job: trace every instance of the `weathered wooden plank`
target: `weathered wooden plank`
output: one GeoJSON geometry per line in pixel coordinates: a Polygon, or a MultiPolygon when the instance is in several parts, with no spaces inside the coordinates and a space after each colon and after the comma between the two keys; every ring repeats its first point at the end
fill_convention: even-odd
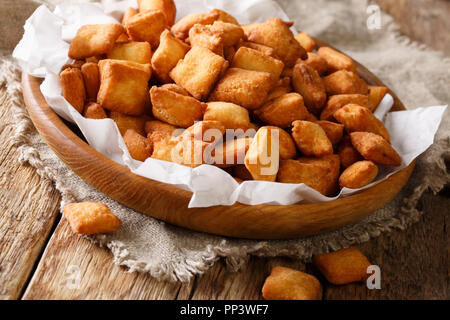
{"type": "Polygon", "coordinates": [[[11,142],[13,127],[6,125],[12,121],[12,115],[6,107],[6,96],[0,88],[0,139],[2,143],[0,149],[0,273],[0,299],[18,299],[21,292],[43,248],[58,215],[59,203],[60,196],[51,183],[43,181],[31,166],[23,166],[18,163],[16,149],[11,142]]]}

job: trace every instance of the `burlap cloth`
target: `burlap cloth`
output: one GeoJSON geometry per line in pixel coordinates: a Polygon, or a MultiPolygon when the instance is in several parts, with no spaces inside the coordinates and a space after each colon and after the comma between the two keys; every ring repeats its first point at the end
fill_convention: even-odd
{"type": "MultiPolygon", "coordinates": [[[[403,229],[418,220],[422,212],[415,208],[423,192],[430,190],[436,193],[450,180],[444,161],[449,155],[450,120],[447,111],[434,145],[418,160],[414,173],[404,190],[390,203],[361,222],[334,232],[308,238],[285,241],[254,241],[233,239],[194,232],[173,226],[128,209],[89,186],[62,163],[47,146],[37,133],[24,108],[21,94],[20,73],[16,66],[6,57],[0,67],[0,95],[8,94],[9,100],[1,108],[10,108],[14,115],[14,123],[8,124],[15,127],[14,141],[18,147],[17,155],[20,162],[29,162],[43,178],[52,180],[62,195],[61,207],[70,202],[91,200],[106,203],[123,222],[121,230],[111,235],[100,235],[89,239],[112,251],[115,264],[127,266],[130,272],[138,271],[147,272],[159,279],[187,281],[194,275],[200,274],[212,266],[215,261],[221,257],[225,258],[231,270],[238,270],[247,260],[249,255],[268,256],[289,256],[307,260],[315,253],[333,250],[363,242],[393,229],[403,229]]],[[[366,26],[368,2],[359,0],[350,1],[310,0],[292,1],[284,0],[279,3],[295,22],[297,27],[334,45],[364,64],[396,92],[408,108],[445,104],[450,101],[450,61],[441,54],[411,41],[400,34],[390,15],[382,14],[382,26],[380,30],[369,31],[366,26]]],[[[10,52],[22,35],[24,22],[38,4],[28,1],[2,0],[0,7],[0,21],[1,47],[6,54],[10,52]]]]}

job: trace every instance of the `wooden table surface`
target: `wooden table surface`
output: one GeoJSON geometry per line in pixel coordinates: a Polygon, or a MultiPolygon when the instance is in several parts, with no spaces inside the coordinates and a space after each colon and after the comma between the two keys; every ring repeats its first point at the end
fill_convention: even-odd
{"type": "MultiPolygon", "coordinates": [[[[72,234],[66,220],[62,219],[59,210],[59,194],[51,183],[40,178],[32,166],[19,164],[17,150],[11,141],[12,131],[12,115],[0,107],[0,206],[0,299],[261,299],[261,286],[273,266],[280,265],[291,267],[317,275],[323,286],[323,299],[450,299],[449,233],[448,229],[450,206],[450,192],[448,188],[436,196],[427,193],[420,202],[420,206],[425,212],[418,222],[404,231],[396,230],[358,246],[368,257],[371,262],[380,266],[382,274],[382,290],[369,290],[362,284],[334,286],[327,283],[312,265],[288,258],[251,258],[247,267],[240,272],[232,273],[227,271],[223,261],[219,260],[208,272],[191,280],[188,284],[160,282],[145,274],[127,273],[125,268],[112,265],[112,255],[105,249],[99,248],[88,241],[72,234]],[[76,272],[80,275],[78,284],[70,279],[76,272]]],[[[0,106],[4,105],[7,97],[0,95],[0,106]]]]}

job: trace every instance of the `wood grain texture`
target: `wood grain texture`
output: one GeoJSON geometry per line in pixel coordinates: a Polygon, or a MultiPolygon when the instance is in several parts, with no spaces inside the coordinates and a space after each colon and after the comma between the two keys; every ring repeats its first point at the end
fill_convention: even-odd
{"type": "MultiPolygon", "coordinates": [[[[218,206],[206,208],[187,208],[192,193],[175,187],[138,176],[130,172],[126,167],[119,165],[93,149],[72,132],[49,107],[40,92],[38,79],[24,74],[22,83],[26,105],[31,118],[42,137],[58,156],[76,173],[89,184],[119,202],[138,211],[179,226],[198,231],[233,237],[259,239],[271,239],[294,238],[333,230],[360,220],[381,207],[395,196],[406,183],[414,167],[414,163],[408,167],[375,186],[360,193],[349,197],[325,203],[302,205],[275,206],[267,205],[248,206],[238,203],[232,206],[218,206]]],[[[358,64],[358,71],[369,84],[384,85],[381,81],[360,64],[358,64]]],[[[401,110],[405,107],[392,92],[395,99],[393,110],[401,110]]],[[[327,44],[317,40],[319,46],[327,44]]]]}
{"type": "Polygon", "coordinates": [[[11,139],[14,127],[7,124],[12,123],[12,114],[6,106],[6,95],[0,87],[0,135],[1,146],[0,151],[0,290],[0,299],[15,299],[19,298],[25,284],[45,245],[50,232],[58,216],[60,195],[49,181],[43,181],[38,175],[33,167],[26,165],[20,165],[17,160],[18,155],[11,139]],[[47,199],[41,202],[40,199],[47,199]]]}

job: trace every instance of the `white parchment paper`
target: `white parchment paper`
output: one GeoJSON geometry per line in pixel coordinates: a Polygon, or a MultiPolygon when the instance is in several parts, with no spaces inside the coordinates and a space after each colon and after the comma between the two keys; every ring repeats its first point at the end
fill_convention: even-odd
{"type": "MultiPolygon", "coordinates": [[[[337,197],[327,197],[303,184],[286,184],[257,181],[246,181],[240,185],[226,172],[214,166],[203,165],[194,169],[173,163],[154,159],[147,159],[144,163],[131,158],[115,123],[110,119],[97,120],[84,118],[62,97],[58,74],[62,66],[71,61],[68,57],[69,43],[80,26],[87,24],[117,23],[127,7],[137,7],[135,0],[117,1],[108,0],[101,3],[66,4],[58,5],[52,13],[46,6],[40,6],[26,22],[24,36],[12,53],[24,71],[36,76],[46,78],[40,88],[46,100],[56,113],[67,120],[76,123],[90,145],[98,151],[118,163],[126,166],[134,173],[158,181],[167,183],[194,192],[188,207],[205,207],[217,205],[231,205],[237,202],[251,205],[262,204],[287,205],[302,202],[306,203],[330,201],[340,197],[345,197],[377,184],[408,165],[432,144],[444,112],[447,106],[426,107],[413,110],[387,113],[393,103],[392,96],[386,95],[374,115],[383,120],[391,135],[392,144],[402,157],[403,162],[400,167],[380,167],[380,172],[375,182],[361,189],[343,189],[337,197]]],[[[285,20],[290,20],[277,3],[270,0],[197,0],[177,1],[177,19],[190,13],[207,12],[214,8],[222,9],[233,15],[243,24],[261,22],[271,17],[277,16],[285,20]]]]}

